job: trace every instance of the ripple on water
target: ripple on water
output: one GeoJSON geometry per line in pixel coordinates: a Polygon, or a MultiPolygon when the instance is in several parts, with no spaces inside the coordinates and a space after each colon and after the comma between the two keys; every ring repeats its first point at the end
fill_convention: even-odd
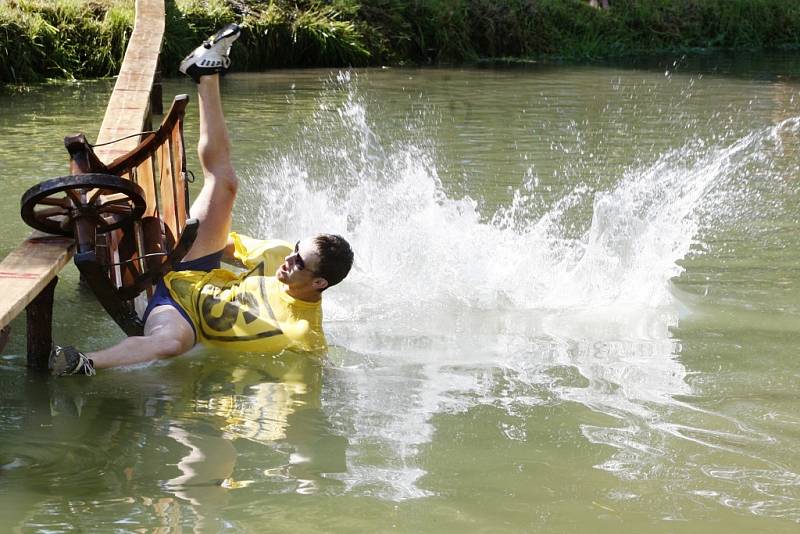
{"type": "Polygon", "coordinates": [[[0,472],[3,480],[2,485],[7,488],[16,487],[24,487],[37,490],[43,493],[57,493],[68,491],[70,495],[92,493],[106,486],[102,481],[111,464],[111,460],[102,448],[96,448],[88,444],[81,444],[71,440],[53,440],[44,436],[37,438],[23,436],[11,443],[5,442],[0,448],[0,472]]]}

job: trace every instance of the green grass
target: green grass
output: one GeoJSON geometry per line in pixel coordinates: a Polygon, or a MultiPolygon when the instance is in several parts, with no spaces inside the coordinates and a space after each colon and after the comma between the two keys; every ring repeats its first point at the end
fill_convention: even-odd
{"type": "MultiPolygon", "coordinates": [[[[166,0],[167,16],[162,68],[166,73],[174,72],[180,59],[200,41],[224,23],[236,21],[244,24],[242,44],[233,48],[233,60],[237,70],[259,70],[276,67],[381,65],[386,64],[460,64],[486,58],[550,58],[593,59],[656,52],[717,48],[734,49],[768,49],[800,46],[800,2],[781,0],[613,0],[608,11],[592,8],[583,0],[166,0]]],[[[0,0],[0,82],[38,81],[47,78],[81,78],[106,76],[117,72],[133,25],[133,0],[0,0]]]]}
{"type": "Polygon", "coordinates": [[[67,78],[79,78],[105,76],[114,73],[118,70],[132,26],[134,11],[133,0],[86,1],[82,0],[0,0],[0,80],[8,82],[26,81],[52,77],[67,78]]]}

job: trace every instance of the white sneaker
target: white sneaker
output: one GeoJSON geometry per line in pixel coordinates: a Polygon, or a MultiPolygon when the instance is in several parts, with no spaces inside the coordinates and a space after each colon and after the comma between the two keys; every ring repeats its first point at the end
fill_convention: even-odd
{"type": "Polygon", "coordinates": [[[222,73],[230,67],[231,62],[228,55],[230,51],[232,43],[240,36],[241,30],[237,24],[228,24],[207,40],[184,59],[179,66],[179,72],[189,75],[197,84],[202,76],[218,73],[222,73]]]}

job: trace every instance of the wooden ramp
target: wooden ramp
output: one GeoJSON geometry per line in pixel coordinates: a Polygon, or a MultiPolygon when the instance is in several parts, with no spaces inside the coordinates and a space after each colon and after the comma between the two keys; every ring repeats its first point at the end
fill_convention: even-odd
{"type": "MultiPolygon", "coordinates": [[[[9,323],[24,309],[28,310],[28,365],[32,367],[44,367],[52,344],[50,333],[53,294],[58,273],[69,262],[75,251],[72,239],[35,232],[0,263],[0,283],[3,289],[0,293],[0,351],[7,340],[9,323]]],[[[150,129],[151,96],[157,78],[158,60],[164,35],[165,15],[164,0],[136,0],[136,15],[134,27],[120,72],[108,104],[96,145],[150,129]]],[[[136,147],[141,139],[137,134],[129,139],[97,148],[96,153],[105,164],[136,147]]],[[[156,105],[160,105],[160,91],[155,91],[159,99],[156,105]]]]}
{"type": "MultiPolygon", "coordinates": [[[[109,100],[103,122],[95,144],[99,145],[117,139],[151,129],[150,118],[151,95],[157,72],[165,25],[165,15],[164,0],[136,0],[136,19],[134,29],[127,47],[125,57],[113,92],[109,100]]],[[[107,164],[136,147],[140,140],[138,135],[113,144],[97,147],[95,152],[102,161],[107,164]]]]}

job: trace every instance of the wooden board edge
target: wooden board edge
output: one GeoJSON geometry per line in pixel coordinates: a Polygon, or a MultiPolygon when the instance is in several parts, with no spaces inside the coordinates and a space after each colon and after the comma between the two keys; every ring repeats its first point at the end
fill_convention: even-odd
{"type": "Polygon", "coordinates": [[[5,303],[0,293],[0,328],[6,327],[14,318],[21,313],[58,274],[74,255],[75,249],[74,239],[51,235],[39,232],[34,232],[15,249],[10,252],[0,263],[0,278],[5,277],[23,286],[25,293],[23,297],[12,302],[5,303]],[[31,247],[36,247],[45,255],[52,258],[51,266],[36,273],[28,272],[15,268],[14,263],[19,264],[21,260],[30,257],[31,247]]]}

